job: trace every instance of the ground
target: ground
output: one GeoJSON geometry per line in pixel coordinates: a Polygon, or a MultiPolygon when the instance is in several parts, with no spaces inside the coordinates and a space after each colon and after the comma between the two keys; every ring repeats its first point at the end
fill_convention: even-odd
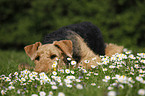
{"type": "MultiPolygon", "coordinates": [[[[130,96],[145,95],[144,90],[145,92],[145,86],[144,88],[145,80],[145,76],[144,78],[145,72],[144,68],[145,66],[145,53],[141,52],[143,53],[133,54],[132,52],[128,51],[122,54],[117,54],[113,57],[109,57],[101,56],[103,62],[99,63],[98,62],[99,66],[92,66],[92,69],[90,70],[78,68],[73,68],[71,67],[75,65],[75,61],[69,62],[73,65],[68,69],[60,70],[58,70],[54,68],[52,73],[42,73],[38,74],[35,72],[27,70],[19,71],[15,68],[17,68],[19,63],[26,62],[27,62],[33,66],[33,62],[26,56],[24,52],[20,52],[10,51],[4,52],[0,51],[5,55],[0,55],[0,60],[2,61],[0,65],[1,69],[2,69],[0,73],[0,83],[1,81],[0,88],[1,94],[8,95],[15,95],[15,96],[24,94],[25,95],[36,95],[43,96],[52,95],[56,96],[60,95],[71,96],[81,96],[79,95],[86,96],[101,96],[106,95],[111,96],[108,94],[113,94],[113,96],[120,95],[118,96],[123,96],[127,95],[130,96]]],[[[54,65],[58,63],[56,62],[55,61],[54,65]]],[[[86,60],[86,62],[88,62],[89,63],[90,62],[86,60]]]]}

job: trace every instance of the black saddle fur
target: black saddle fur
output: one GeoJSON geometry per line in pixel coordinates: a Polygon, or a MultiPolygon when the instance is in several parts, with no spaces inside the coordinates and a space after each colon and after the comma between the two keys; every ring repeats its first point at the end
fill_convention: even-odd
{"type": "Polygon", "coordinates": [[[75,60],[79,62],[81,58],[80,53],[79,55],[79,50],[81,50],[79,46],[80,45],[77,40],[76,38],[76,34],[77,34],[83,38],[85,42],[91,50],[93,50],[95,54],[104,55],[105,55],[105,45],[101,32],[98,27],[89,22],[81,22],[83,23],[69,25],[61,28],[44,36],[42,43],[45,44],[53,43],[53,41],[67,40],[71,40],[73,43],[73,57],[75,60]]]}

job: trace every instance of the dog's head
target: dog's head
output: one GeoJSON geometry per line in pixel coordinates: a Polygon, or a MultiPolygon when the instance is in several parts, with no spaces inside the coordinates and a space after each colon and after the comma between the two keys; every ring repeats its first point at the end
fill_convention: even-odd
{"type": "Polygon", "coordinates": [[[31,59],[32,60],[34,60],[35,66],[35,71],[40,72],[46,72],[51,69],[52,69],[52,65],[54,62],[55,60],[56,62],[56,58],[58,58],[63,61],[63,60],[65,56],[72,57],[72,41],[70,40],[63,40],[59,41],[55,41],[51,44],[44,44],[43,46],[41,42],[36,42],[35,44],[29,45],[24,48],[26,53],[31,59]]]}

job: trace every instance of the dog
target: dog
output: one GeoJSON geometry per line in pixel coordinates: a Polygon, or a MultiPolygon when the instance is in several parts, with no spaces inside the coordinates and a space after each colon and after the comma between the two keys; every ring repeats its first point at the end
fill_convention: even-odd
{"type": "MultiPolygon", "coordinates": [[[[65,65],[67,65],[67,59],[68,57],[73,59],[74,60],[79,64],[81,63],[82,66],[89,69],[93,65],[97,66],[97,62],[101,61],[99,55],[106,55],[110,56],[116,53],[118,53],[122,52],[123,48],[123,46],[118,46],[114,44],[105,44],[101,32],[98,27],[89,22],[83,22],[78,24],[74,24],[67,26],[63,27],[55,31],[44,36],[42,43],[41,42],[37,42],[34,44],[25,46],[24,49],[27,55],[34,61],[35,65],[35,71],[38,72],[46,72],[52,69],[52,65],[54,61],[58,58],[60,59],[58,64],[59,68],[60,68],[65,65]],[[95,62],[91,62],[88,64],[84,63],[85,60],[90,60],[91,58],[95,58],[95,62]]],[[[21,68],[21,64],[19,67],[21,68]]],[[[28,68],[29,68],[28,64],[27,67],[28,68]]],[[[23,67],[25,68],[24,64],[23,67]]]]}

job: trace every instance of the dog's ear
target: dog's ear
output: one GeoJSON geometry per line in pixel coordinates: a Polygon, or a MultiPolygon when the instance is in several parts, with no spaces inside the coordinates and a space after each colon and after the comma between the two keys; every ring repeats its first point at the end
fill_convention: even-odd
{"type": "Polygon", "coordinates": [[[31,59],[32,60],[34,60],[37,55],[36,53],[38,49],[38,47],[42,45],[42,43],[40,42],[36,42],[35,44],[29,45],[24,47],[24,49],[26,53],[31,59]]]}
{"type": "Polygon", "coordinates": [[[72,45],[72,41],[70,40],[63,40],[59,41],[54,41],[53,43],[54,45],[59,47],[67,56],[72,57],[72,52],[73,48],[72,45]]]}

